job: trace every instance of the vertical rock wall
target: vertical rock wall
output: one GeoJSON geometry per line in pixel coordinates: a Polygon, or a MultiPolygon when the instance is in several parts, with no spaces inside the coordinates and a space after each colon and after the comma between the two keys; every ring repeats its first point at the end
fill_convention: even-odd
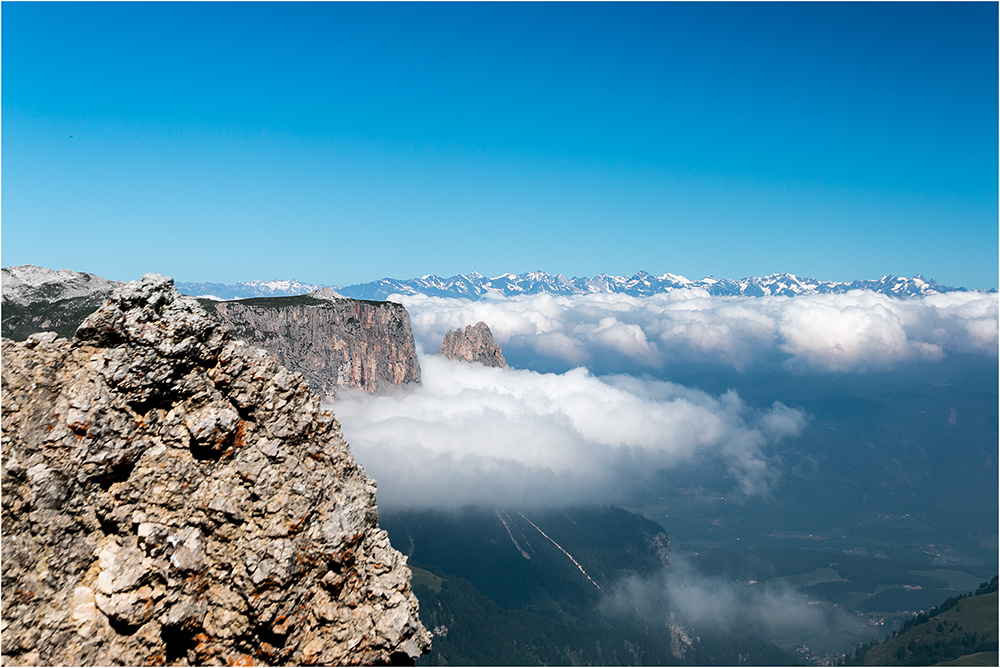
{"type": "Polygon", "coordinates": [[[281,364],[303,375],[315,391],[325,398],[334,397],[338,387],[359,388],[371,393],[381,393],[403,385],[420,383],[420,371],[409,316],[402,305],[389,302],[358,301],[341,297],[322,296],[330,291],[320,291],[306,296],[253,299],[213,304],[214,311],[235,337],[265,349],[281,364]]]}
{"type": "Polygon", "coordinates": [[[120,289],[105,306],[84,321],[73,342],[38,333],[22,343],[3,340],[2,491],[2,658],[8,665],[129,665],[374,664],[411,661],[429,648],[429,635],[420,623],[405,561],[378,527],[373,483],[355,462],[336,422],[300,377],[275,364],[266,354],[235,340],[191,299],[178,296],[169,279],[149,275],[120,289]]]}

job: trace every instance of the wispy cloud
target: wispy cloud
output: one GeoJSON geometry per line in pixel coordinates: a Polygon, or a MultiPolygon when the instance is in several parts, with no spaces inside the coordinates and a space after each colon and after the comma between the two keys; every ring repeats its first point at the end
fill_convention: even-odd
{"type": "Polygon", "coordinates": [[[736,298],[713,297],[697,290],[681,290],[639,299],[614,293],[567,297],[541,295],[470,300],[417,296],[392,297],[408,306],[419,343],[428,352],[436,351],[446,331],[482,320],[488,323],[509,359],[536,359],[556,365],[655,370],[676,361],[721,364],[743,370],[757,363],[774,363],[799,372],[859,372],[870,368],[887,369],[905,361],[937,361],[951,353],[983,353],[996,356],[998,341],[998,296],[994,293],[975,292],[938,294],[921,298],[897,299],[871,292],[787,297],[736,298]]]}
{"type": "Polygon", "coordinates": [[[666,625],[672,622],[693,626],[695,631],[731,632],[735,630],[760,634],[774,641],[805,638],[832,629],[854,637],[859,641],[867,639],[871,632],[860,618],[834,606],[811,603],[807,597],[778,581],[773,583],[746,583],[700,574],[687,561],[675,557],[670,567],[652,575],[629,577],[609,585],[600,608],[606,615],[625,618],[647,625],[666,625]]]}
{"type": "Polygon", "coordinates": [[[597,378],[582,368],[559,374],[465,364],[433,356],[421,356],[423,386],[404,394],[374,397],[360,393],[345,393],[333,407],[356,456],[379,484],[379,503],[424,507],[478,503],[498,505],[567,504],[586,502],[610,503],[654,480],[657,473],[680,463],[709,459],[722,462],[745,495],[766,491],[776,472],[768,463],[768,447],[781,438],[799,435],[807,420],[802,411],[777,404],[763,411],[750,408],[732,391],[716,397],[671,383],[620,376],[597,378]]]}

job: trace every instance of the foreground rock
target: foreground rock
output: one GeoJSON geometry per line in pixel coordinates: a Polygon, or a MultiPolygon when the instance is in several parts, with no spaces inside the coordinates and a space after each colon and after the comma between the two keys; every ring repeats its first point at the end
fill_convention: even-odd
{"type": "Polygon", "coordinates": [[[419,622],[405,562],[378,527],[373,484],[353,458],[336,422],[300,377],[275,364],[266,354],[235,340],[193,300],[178,296],[169,279],[149,275],[119,290],[104,307],[82,323],[74,342],[39,333],[22,343],[3,340],[2,541],[2,656],[7,665],[373,664],[411,661],[429,648],[429,635],[419,622]]]}
{"type": "Polygon", "coordinates": [[[292,297],[263,298],[206,304],[229,329],[234,337],[265,349],[281,364],[303,375],[313,389],[326,399],[335,397],[337,388],[350,387],[373,393],[384,393],[405,385],[420,383],[420,370],[409,315],[402,305],[390,302],[359,301],[343,297],[329,288],[323,288],[307,295],[292,297]]]}
{"type": "Polygon", "coordinates": [[[468,362],[476,362],[493,367],[507,367],[500,347],[494,340],[491,332],[487,324],[481,321],[473,325],[466,326],[464,330],[460,328],[446,333],[442,346],[438,354],[448,358],[468,362]]]}

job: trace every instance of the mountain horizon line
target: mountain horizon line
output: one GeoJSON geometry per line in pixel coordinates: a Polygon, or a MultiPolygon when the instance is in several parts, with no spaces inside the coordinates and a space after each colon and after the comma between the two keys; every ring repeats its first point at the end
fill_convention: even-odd
{"type": "Polygon", "coordinates": [[[345,296],[360,299],[384,299],[393,294],[480,299],[488,295],[507,296],[534,294],[574,295],[604,293],[620,293],[638,297],[684,289],[706,290],[711,296],[794,296],[808,294],[842,293],[854,290],[866,290],[897,297],[916,296],[969,290],[968,288],[946,286],[919,274],[911,278],[902,278],[887,274],[878,279],[864,279],[852,281],[823,281],[784,272],[738,279],[718,279],[711,275],[695,280],[671,273],[656,275],[641,270],[628,277],[603,273],[590,277],[573,277],[536,270],[519,274],[508,272],[491,278],[474,271],[445,278],[432,274],[406,279],[387,278],[344,286],[303,283],[294,279],[240,281],[235,284],[179,282],[177,288],[202,297],[226,299],[303,294],[321,288],[332,288],[345,296]]]}
{"type": "MultiPolygon", "coordinates": [[[[375,281],[344,286],[308,283],[293,279],[239,281],[234,284],[207,282],[174,282],[178,290],[191,296],[224,300],[301,295],[327,288],[349,298],[384,301],[391,295],[462,298],[476,300],[487,297],[545,294],[557,295],[620,294],[643,297],[685,289],[701,291],[709,296],[734,297],[796,296],[814,294],[836,294],[860,290],[901,298],[955,292],[979,292],[996,293],[997,289],[975,290],[963,287],[950,287],[919,275],[909,278],[885,275],[878,279],[864,279],[852,281],[824,281],[787,273],[776,273],[761,277],[754,276],[740,279],[719,279],[710,275],[696,281],[671,272],[656,276],[642,270],[628,277],[602,273],[592,277],[571,277],[539,271],[518,274],[508,272],[489,279],[476,271],[444,278],[431,274],[409,279],[385,278],[375,281]]],[[[31,264],[3,268],[5,293],[21,284],[39,286],[49,283],[75,283],[74,277],[103,284],[117,283],[92,274],[65,269],[53,270],[31,264]]],[[[93,288],[77,287],[85,292],[93,288]]]]}

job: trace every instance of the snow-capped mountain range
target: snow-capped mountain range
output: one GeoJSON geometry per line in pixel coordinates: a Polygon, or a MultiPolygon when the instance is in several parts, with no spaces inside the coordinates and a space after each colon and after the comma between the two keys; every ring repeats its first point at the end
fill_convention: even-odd
{"type": "Polygon", "coordinates": [[[432,275],[409,279],[387,278],[374,282],[344,286],[326,286],[290,281],[253,281],[227,285],[211,283],[177,283],[177,288],[186,294],[223,299],[238,299],[266,296],[282,296],[304,294],[323,287],[332,287],[345,296],[358,299],[383,300],[393,294],[479,299],[489,295],[507,296],[536,294],[573,295],[600,293],[619,293],[640,297],[682,289],[702,290],[713,296],[793,296],[809,294],[842,293],[854,290],[865,290],[898,297],[916,296],[966,290],[961,288],[948,287],[922,277],[902,278],[887,275],[879,279],[848,282],[832,282],[800,277],[785,273],[735,280],[710,277],[694,280],[668,273],[658,276],[641,271],[630,277],[601,274],[592,278],[555,275],[538,271],[521,274],[505,274],[491,278],[475,273],[444,278],[432,275]]]}
{"type": "MultiPolygon", "coordinates": [[[[222,300],[301,295],[330,286],[342,295],[356,299],[383,300],[394,294],[479,299],[488,295],[507,296],[539,294],[574,295],[601,293],[617,293],[640,297],[682,289],[700,290],[714,296],[740,296],[751,297],[841,293],[853,290],[866,290],[896,297],[917,296],[967,290],[942,285],[921,276],[902,278],[887,275],[879,279],[848,282],[832,282],[800,277],[785,273],[734,280],[709,277],[695,281],[669,272],[658,277],[642,271],[630,277],[601,274],[592,278],[555,275],[538,271],[521,274],[510,273],[490,278],[474,273],[444,278],[432,275],[405,280],[388,278],[373,282],[346,286],[331,286],[305,283],[295,280],[259,280],[240,282],[234,284],[177,282],[176,287],[185,294],[222,300]]],[[[90,274],[24,265],[2,269],[3,301],[22,304],[38,301],[52,301],[99,293],[110,293],[119,283],[90,274]]]]}
{"type": "Polygon", "coordinates": [[[306,294],[325,287],[332,287],[325,285],[304,283],[294,280],[263,280],[241,281],[233,285],[213,283],[176,282],[175,286],[182,294],[224,300],[246,299],[259,297],[292,296],[306,294]]]}

